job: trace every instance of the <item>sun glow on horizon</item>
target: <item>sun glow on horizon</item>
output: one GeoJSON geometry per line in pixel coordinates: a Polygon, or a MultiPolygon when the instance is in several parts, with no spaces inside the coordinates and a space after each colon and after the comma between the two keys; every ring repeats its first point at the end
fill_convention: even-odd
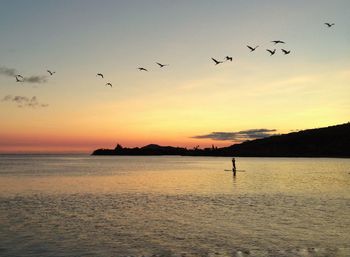
{"type": "Polygon", "coordinates": [[[114,148],[117,143],[127,147],[143,146],[151,143],[192,148],[198,145],[202,148],[214,145],[219,147],[232,145],[239,140],[214,140],[210,137],[197,137],[215,132],[230,133],[260,129],[273,130],[277,133],[287,133],[291,131],[329,126],[348,122],[350,115],[350,53],[348,49],[350,38],[348,31],[350,24],[346,10],[350,8],[348,1],[270,2],[219,1],[215,5],[212,1],[156,2],[114,2],[82,1],[49,3],[39,0],[34,3],[29,3],[7,2],[0,11],[1,36],[0,91],[0,153],[33,152],[80,152],[89,153],[98,148],[114,148]],[[14,78],[15,71],[36,82],[18,83],[14,78]],[[224,60],[225,56],[232,56],[234,60],[215,65],[211,58],[224,60]],[[254,52],[250,52],[246,45],[260,45],[254,52]],[[287,43],[274,45],[271,40],[281,39],[287,43]],[[328,29],[323,22],[335,22],[334,26],[328,29]],[[265,49],[275,49],[277,54],[271,56],[265,49]],[[170,64],[161,69],[155,62],[170,64]],[[291,50],[287,56],[282,53],[281,48],[291,50]],[[148,72],[138,71],[136,67],[146,67],[148,72]],[[47,69],[57,71],[52,76],[47,73],[47,69]],[[103,73],[105,78],[97,77],[96,73],[103,73]],[[114,87],[106,86],[110,82],[114,87]],[[16,18],[11,14],[16,11],[16,18]]]}

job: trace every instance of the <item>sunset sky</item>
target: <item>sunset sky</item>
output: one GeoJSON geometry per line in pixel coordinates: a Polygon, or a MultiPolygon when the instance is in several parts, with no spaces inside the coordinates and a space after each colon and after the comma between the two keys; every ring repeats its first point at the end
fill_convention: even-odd
{"type": "Polygon", "coordinates": [[[350,118],[350,0],[297,0],[293,1],[229,0],[225,1],[197,0],[149,0],[111,1],[63,0],[2,1],[0,11],[0,153],[21,152],[89,152],[97,148],[112,148],[118,143],[128,147],[156,143],[162,145],[207,147],[212,145],[225,146],[244,140],[246,136],[257,136],[332,125],[348,122],[350,118]],[[210,57],[223,60],[226,55],[233,56],[233,62],[226,62],[215,66],[210,57]],[[13,74],[20,74],[27,80],[21,83],[17,82],[13,74]],[[284,45],[275,45],[269,41],[278,39],[285,41],[284,45]],[[259,46],[255,52],[250,53],[246,45],[259,46]],[[275,49],[277,53],[272,57],[265,49],[275,49]],[[291,50],[291,54],[283,56],[281,48],[291,50]],[[165,63],[170,65],[160,69],[155,62],[165,63]],[[139,72],[136,67],[146,67],[150,72],[139,72]],[[47,73],[46,69],[57,71],[52,77],[47,73]],[[329,29],[324,22],[336,23],[329,29]],[[97,77],[96,73],[104,73],[105,79],[97,77]],[[108,82],[113,83],[113,88],[104,85],[108,82]]]}

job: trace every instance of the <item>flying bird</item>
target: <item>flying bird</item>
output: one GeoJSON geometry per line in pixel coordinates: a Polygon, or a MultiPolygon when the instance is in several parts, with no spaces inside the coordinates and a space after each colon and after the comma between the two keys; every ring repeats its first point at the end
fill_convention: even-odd
{"type": "Polygon", "coordinates": [[[290,54],[291,51],[290,50],[288,51],[284,49],[281,49],[281,50],[284,54],[285,55],[290,54]]]}
{"type": "Polygon", "coordinates": [[[280,40],[273,40],[275,41],[270,41],[273,42],[275,44],[282,43],[280,44],[285,44],[285,42],[280,40]]]}
{"type": "Polygon", "coordinates": [[[256,50],[259,46],[252,47],[248,45],[247,46],[250,50],[252,52],[256,50]]]}
{"type": "Polygon", "coordinates": [[[270,54],[270,56],[274,55],[276,51],[276,49],[272,50],[268,49],[265,50],[268,51],[270,54]]]}
{"type": "Polygon", "coordinates": [[[164,66],[168,66],[168,64],[162,64],[158,62],[155,63],[157,64],[161,67],[160,68],[166,67],[164,66]]]}
{"type": "Polygon", "coordinates": [[[99,77],[104,78],[103,74],[99,73],[98,72],[96,76],[101,76],[99,77]]]}
{"type": "Polygon", "coordinates": [[[225,59],[227,61],[231,61],[232,63],[233,57],[227,56],[226,56],[225,59]]]}
{"type": "Polygon", "coordinates": [[[20,75],[16,75],[15,78],[16,78],[16,82],[23,82],[24,78],[20,75]],[[19,80],[19,78],[20,78],[20,79],[19,80]]]}
{"type": "Polygon", "coordinates": [[[142,67],[138,67],[139,71],[144,71],[148,72],[148,70],[142,67]]]}
{"type": "Polygon", "coordinates": [[[106,83],[106,86],[108,86],[112,87],[112,84],[110,83],[106,83]]]}
{"type": "Polygon", "coordinates": [[[47,71],[51,76],[57,72],[53,71],[47,70],[47,71]]]}
{"type": "Polygon", "coordinates": [[[323,24],[327,25],[329,28],[335,25],[335,23],[331,23],[326,22],[326,23],[323,24]]]}
{"type": "Polygon", "coordinates": [[[224,62],[221,61],[217,61],[216,59],[212,58],[211,58],[215,63],[215,65],[217,65],[224,62]]]}

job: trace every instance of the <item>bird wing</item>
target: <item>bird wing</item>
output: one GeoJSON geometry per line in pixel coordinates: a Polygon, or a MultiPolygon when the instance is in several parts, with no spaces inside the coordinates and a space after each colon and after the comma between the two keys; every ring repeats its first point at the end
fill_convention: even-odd
{"type": "Polygon", "coordinates": [[[220,62],[213,58],[211,58],[216,64],[220,63],[220,62]]]}
{"type": "Polygon", "coordinates": [[[254,48],[248,45],[247,46],[250,50],[254,50],[254,48]]]}

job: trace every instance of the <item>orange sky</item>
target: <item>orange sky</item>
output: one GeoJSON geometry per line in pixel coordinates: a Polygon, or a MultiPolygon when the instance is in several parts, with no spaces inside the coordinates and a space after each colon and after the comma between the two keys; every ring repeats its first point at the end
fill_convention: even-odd
{"type": "Polygon", "coordinates": [[[209,138],[196,139],[191,137],[218,132],[236,132],[254,129],[276,130],[276,133],[286,133],[295,130],[320,127],[348,122],[350,115],[350,53],[348,49],[350,42],[348,11],[350,7],[349,1],[318,1],[316,6],[311,2],[285,2],[277,1],[248,3],[225,1],[214,5],[212,1],[187,1],[181,2],[163,1],[157,4],[108,2],[101,6],[96,2],[80,2],[50,4],[39,1],[32,6],[25,2],[19,10],[16,3],[8,2],[0,11],[1,36],[0,55],[0,153],[15,152],[91,152],[97,148],[113,148],[118,142],[124,146],[140,146],[152,143],[167,145],[193,147],[197,145],[203,147],[232,145],[236,140],[213,140],[209,138]],[[46,79],[45,83],[17,83],[14,78],[15,72],[26,77],[37,75],[46,79]],[[233,56],[233,62],[228,62],[215,66],[210,57],[222,60],[226,55],[233,56]],[[277,39],[287,41],[284,45],[275,45],[270,41],[277,39]],[[260,45],[254,53],[249,53],[248,45],[260,45]],[[291,49],[291,54],[284,57],[280,48],[291,49]],[[331,20],[337,24],[329,29],[323,24],[331,20]],[[170,65],[160,69],[155,62],[165,63],[170,65]],[[150,72],[139,72],[136,67],[146,67],[150,72]],[[265,50],[276,48],[276,54],[272,56],[265,50]],[[25,97],[21,104],[13,99],[17,96],[25,97]],[[48,76],[47,69],[57,71],[53,76],[48,76]],[[95,76],[99,71],[105,75],[104,79],[95,76]],[[111,81],[113,89],[104,85],[111,81]],[[222,14],[212,16],[213,12],[222,14]],[[27,104],[34,98],[32,105],[27,104]]]}

